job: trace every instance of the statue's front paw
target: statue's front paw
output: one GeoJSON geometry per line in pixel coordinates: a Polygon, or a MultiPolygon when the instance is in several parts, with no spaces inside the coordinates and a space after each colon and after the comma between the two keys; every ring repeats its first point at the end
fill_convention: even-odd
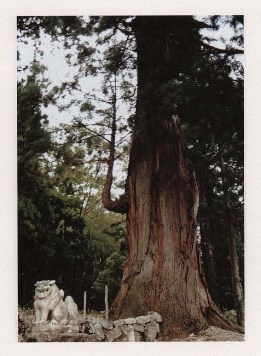
{"type": "Polygon", "coordinates": [[[33,321],[33,325],[39,325],[40,322],[38,321],[33,321]]]}
{"type": "Polygon", "coordinates": [[[50,325],[54,326],[58,325],[58,322],[54,319],[53,318],[50,322],[50,325]]]}
{"type": "Polygon", "coordinates": [[[47,325],[48,323],[48,321],[42,320],[37,324],[43,325],[47,325]]]}

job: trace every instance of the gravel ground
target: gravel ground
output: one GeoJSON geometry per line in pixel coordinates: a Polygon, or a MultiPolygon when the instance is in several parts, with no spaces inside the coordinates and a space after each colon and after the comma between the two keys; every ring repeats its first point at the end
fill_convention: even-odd
{"type": "Polygon", "coordinates": [[[189,335],[189,337],[182,339],[174,339],[171,341],[179,341],[192,342],[213,341],[244,341],[244,334],[241,334],[236,332],[224,330],[216,327],[211,326],[207,329],[202,331],[197,334],[193,334],[189,335]]]}

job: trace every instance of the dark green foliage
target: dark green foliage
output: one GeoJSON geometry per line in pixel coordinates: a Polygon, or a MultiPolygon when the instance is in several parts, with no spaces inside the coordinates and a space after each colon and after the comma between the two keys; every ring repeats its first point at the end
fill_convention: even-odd
{"type": "MultiPolygon", "coordinates": [[[[93,210],[89,208],[97,201],[97,197],[88,196],[88,203],[84,209],[83,204],[84,184],[88,187],[99,187],[99,179],[94,183],[87,168],[84,167],[85,152],[79,147],[74,147],[68,142],[61,144],[53,142],[47,128],[47,118],[41,114],[40,105],[42,98],[41,89],[35,77],[31,76],[26,82],[18,83],[18,230],[18,249],[19,305],[33,305],[34,283],[38,280],[52,278],[56,279],[59,286],[65,290],[66,294],[72,294],[80,307],[82,307],[83,290],[88,290],[89,307],[103,309],[103,291],[90,293],[92,286],[99,274],[105,267],[106,260],[111,256],[115,259],[114,253],[118,254],[118,259],[123,260],[124,254],[119,248],[123,234],[122,229],[113,228],[110,232],[105,231],[110,224],[110,216],[105,220],[104,211],[93,210]],[[100,230],[91,232],[85,219],[84,211],[89,209],[92,214],[92,224],[96,218],[96,214],[100,215],[100,230]],[[89,174],[90,180],[85,181],[89,174]]],[[[112,291],[114,296],[119,287],[122,263],[118,263],[117,269],[113,271],[117,273],[117,280],[112,283],[112,291]]]]}
{"type": "Polygon", "coordinates": [[[37,259],[48,259],[49,257],[47,248],[44,251],[41,241],[45,240],[49,245],[49,236],[48,224],[52,209],[50,203],[50,196],[46,186],[46,176],[43,172],[40,162],[41,155],[50,149],[51,142],[50,135],[44,128],[43,121],[46,123],[46,118],[41,115],[40,109],[41,95],[40,88],[32,76],[26,83],[18,83],[18,103],[17,107],[18,117],[18,233],[19,281],[23,287],[20,287],[19,300],[24,302],[27,298],[26,293],[28,287],[32,282],[32,274],[38,275],[37,264],[37,259]],[[36,248],[39,243],[38,254],[36,248]]]}
{"type": "Polygon", "coordinates": [[[17,16],[17,28],[19,32],[18,37],[21,40],[27,37],[36,38],[40,38],[40,31],[43,29],[48,33],[54,38],[62,35],[67,36],[69,35],[77,39],[77,35],[83,33],[87,34],[89,32],[84,25],[84,21],[81,17],[71,16],[17,16]]]}
{"type": "Polygon", "coordinates": [[[82,104],[80,110],[82,112],[86,111],[90,111],[94,110],[95,107],[90,102],[86,102],[82,104]]]}
{"type": "Polygon", "coordinates": [[[100,271],[92,287],[92,297],[91,304],[96,310],[100,310],[104,308],[104,302],[101,303],[100,296],[104,294],[104,286],[108,284],[109,290],[109,304],[111,304],[115,298],[118,292],[120,285],[122,277],[123,265],[125,259],[126,251],[125,238],[125,234],[123,222],[118,222],[112,224],[108,230],[107,228],[104,232],[107,236],[108,243],[110,240],[110,246],[106,249],[107,255],[100,267],[100,271]]]}

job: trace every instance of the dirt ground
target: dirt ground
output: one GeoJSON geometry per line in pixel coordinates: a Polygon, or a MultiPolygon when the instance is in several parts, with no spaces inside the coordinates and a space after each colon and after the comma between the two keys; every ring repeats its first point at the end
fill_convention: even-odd
{"type": "Polygon", "coordinates": [[[244,341],[244,334],[242,334],[234,332],[221,329],[216,327],[211,326],[207,329],[202,331],[197,334],[193,334],[189,335],[189,337],[182,339],[173,339],[172,341],[194,342],[211,341],[244,341]]]}

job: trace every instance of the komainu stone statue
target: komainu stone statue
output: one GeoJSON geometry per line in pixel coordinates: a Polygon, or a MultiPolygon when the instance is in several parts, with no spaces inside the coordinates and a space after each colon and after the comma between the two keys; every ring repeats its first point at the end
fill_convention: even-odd
{"type": "Polygon", "coordinates": [[[35,293],[34,302],[35,316],[36,320],[35,320],[32,332],[58,331],[59,332],[79,332],[78,319],[78,308],[72,297],[68,295],[63,301],[64,294],[63,290],[59,290],[54,280],[44,280],[42,281],[38,281],[35,285],[35,293]]]}

